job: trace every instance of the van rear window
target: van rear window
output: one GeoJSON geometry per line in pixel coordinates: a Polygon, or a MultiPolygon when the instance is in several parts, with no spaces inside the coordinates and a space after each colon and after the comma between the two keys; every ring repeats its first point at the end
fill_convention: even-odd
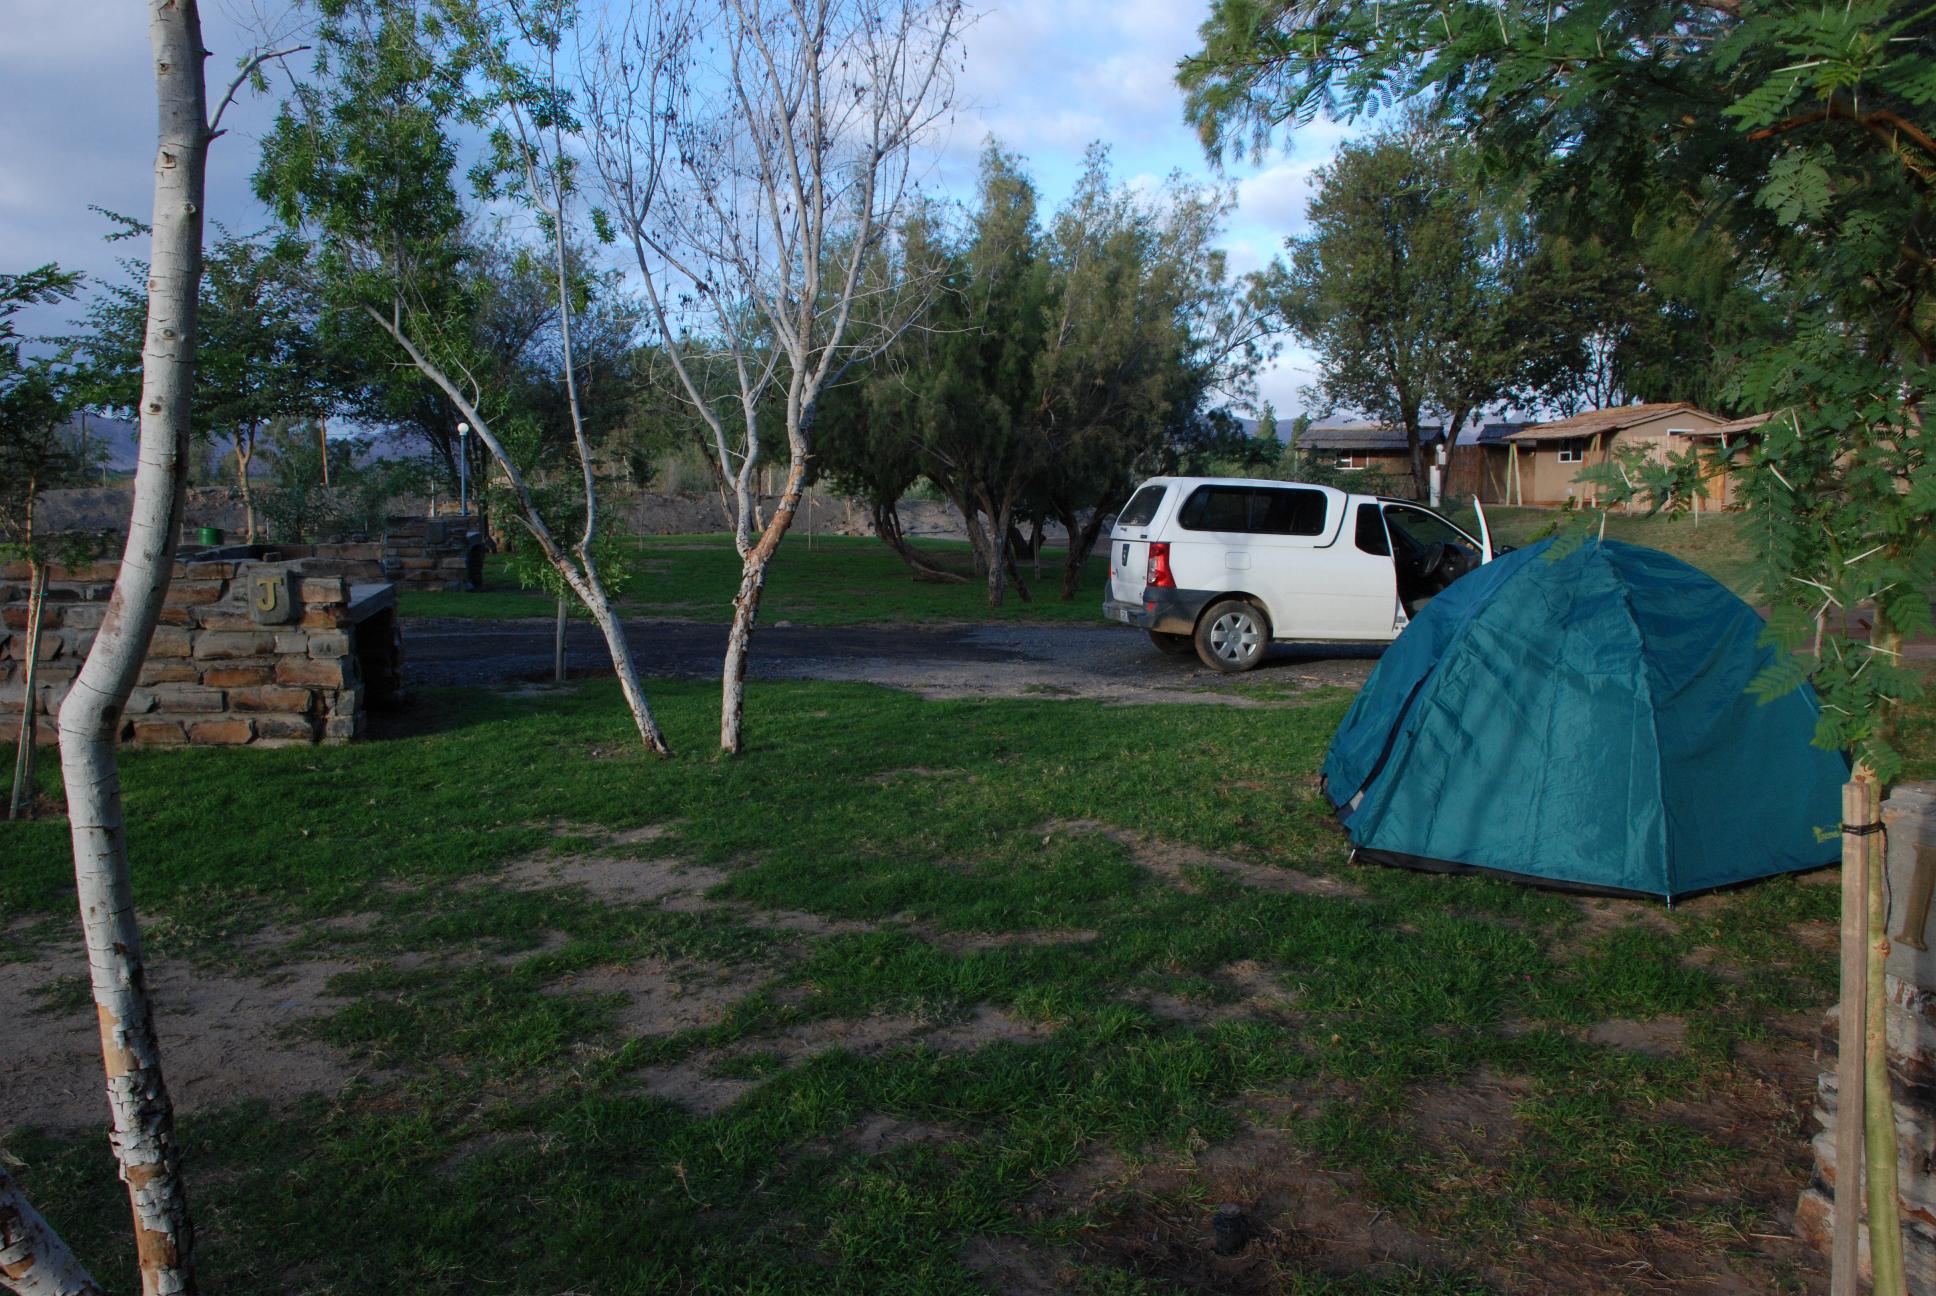
{"type": "Polygon", "coordinates": [[[1239,533],[1315,536],[1323,534],[1327,508],[1325,495],[1320,491],[1298,488],[1272,488],[1205,485],[1196,489],[1177,514],[1178,524],[1188,530],[1239,533]]]}
{"type": "Polygon", "coordinates": [[[1137,492],[1119,513],[1116,524],[1120,526],[1141,527],[1147,526],[1154,518],[1167,488],[1163,484],[1146,485],[1137,492]]]}

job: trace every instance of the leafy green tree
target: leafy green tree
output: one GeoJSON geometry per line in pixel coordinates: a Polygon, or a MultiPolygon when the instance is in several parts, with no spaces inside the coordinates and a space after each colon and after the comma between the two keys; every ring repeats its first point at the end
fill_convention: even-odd
{"type": "MultiPolygon", "coordinates": [[[[75,405],[67,373],[52,360],[22,358],[24,340],[17,331],[14,318],[29,305],[55,303],[73,295],[80,277],[51,263],[22,274],[0,274],[0,556],[28,563],[28,630],[37,630],[46,591],[46,568],[51,558],[47,536],[36,527],[36,504],[42,492],[82,481],[87,465],[85,457],[61,432],[75,405]]],[[[22,709],[8,819],[32,814],[37,741],[36,672],[38,654],[30,650],[21,655],[22,709]]]]}
{"type": "Polygon", "coordinates": [[[1404,430],[1418,497],[1430,492],[1422,430],[1427,409],[1443,409],[1452,441],[1469,416],[1514,390],[1537,323],[1519,310],[1511,267],[1490,227],[1470,161],[1432,124],[1418,119],[1345,148],[1321,172],[1309,210],[1310,234],[1288,241],[1289,260],[1273,264],[1265,282],[1287,328],[1316,353],[1320,375],[1309,395],[1328,406],[1355,409],[1404,430]]]}
{"type": "MultiPolygon", "coordinates": [[[[292,240],[223,234],[206,253],[201,290],[192,430],[199,439],[227,443],[244,508],[246,539],[253,544],[258,534],[252,470],[259,435],[272,420],[321,417],[335,401],[317,333],[320,304],[307,277],[303,248],[292,240]]],[[[91,406],[132,415],[139,394],[147,305],[147,264],[128,261],[126,276],[95,301],[88,315],[89,333],[74,341],[86,375],[84,390],[91,406]]],[[[148,227],[132,218],[109,215],[121,227],[116,239],[145,234],[148,227]]]]}
{"type": "Polygon", "coordinates": [[[1070,599],[1102,523],[1135,483],[1231,420],[1208,420],[1202,410],[1215,391],[1243,391],[1263,345],[1256,321],[1213,246],[1224,208],[1220,197],[1176,183],[1149,199],[1111,181],[1105,150],[1093,149],[1073,194],[1044,228],[1037,219],[1037,193],[1019,158],[992,143],[984,151],[979,199],[964,229],[951,233],[931,211],[908,223],[901,241],[907,257],[928,267],[941,288],[918,329],[903,336],[853,392],[833,397],[823,414],[828,467],[836,480],[868,497],[878,533],[926,578],[945,577],[916,558],[900,535],[894,503],[921,476],[931,481],[962,516],[991,604],[999,604],[1010,587],[1029,598],[1013,560],[1019,521],[1055,517],[1067,533],[1062,590],[1070,599]]]}
{"type": "Polygon", "coordinates": [[[408,0],[334,0],[324,6],[315,74],[287,101],[263,150],[255,187],[286,225],[316,241],[315,264],[333,308],[368,321],[469,426],[505,479],[523,529],[600,626],[642,742],[657,755],[669,755],[600,573],[598,478],[575,328],[595,288],[573,250],[582,202],[569,135],[578,125],[557,63],[572,17],[569,7],[546,0],[500,6],[460,3],[421,7],[408,0]],[[544,276],[550,312],[534,302],[536,260],[511,256],[513,274],[492,274],[491,248],[465,237],[473,216],[459,190],[457,132],[466,128],[485,131],[485,147],[468,171],[473,202],[520,207],[545,236],[544,276]],[[530,374],[506,370],[505,356],[522,357],[542,336],[556,377],[549,429],[530,400],[530,374]],[[574,483],[571,508],[548,507],[546,445],[570,447],[556,474],[574,483]],[[506,323],[509,336],[492,336],[491,323],[506,323]],[[492,296],[515,307],[493,312],[492,296]]]}
{"type": "Polygon", "coordinates": [[[269,461],[269,481],[260,493],[259,509],[270,535],[278,542],[301,543],[346,536],[378,537],[386,529],[391,506],[399,497],[424,493],[429,487],[429,474],[423,461],[380,457],[373,453],[375,441],[370,437],[342,436],[321,440],[307,421],[279,420],[269,425],[262,434],[269,461]]]}

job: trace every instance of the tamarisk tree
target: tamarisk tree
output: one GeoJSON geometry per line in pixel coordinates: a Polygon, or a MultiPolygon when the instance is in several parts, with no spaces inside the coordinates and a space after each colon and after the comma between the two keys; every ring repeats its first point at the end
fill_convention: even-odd
{"type": "Polygon", "coordinates": [[[718,4],[636,1],[589,49],[584,72],[588,145],[614,217],[632,248],[653,324],[680,389],[707,426],[709,452],[731,493],[741,573],[722,671],[720,746],[731,755],[742,750],[744,677],[769,563],[792,524],[811,473],[814,419],[822,396],[854,364],[884,351],[927,297],[932,285],[904,264],[879,255],[914,197],[915,147],[949,107],[963,10],[961,0],[727,0],[718,4]],[[785,441],[787,472],[770,512],[759,496],[760,471],[774,439],[785,441]],[[723,395],[705,376],[723,370],[733,379],[723,395]],[[776,428],[766,426],[766,412],[777,402],[776,428]]]}
{"type": "Polygon", "coordinates": [[[583,604],[602,631],[628,708],[648,749],[669,756],[600,570],[599,512],[593,447],[586,429],[571,325],[589,284],[569,252],[575,193],[573,158],[564,143],[576,126],[569,98],[560,85],[556,64],[570,15],[563,4],[418,6],[409,0],[366,0],[332,6],[324,17],[317,76],[286,104],[264,149],[256,190],[289,226],[314,232],[333,304],[366,316],[443,396],[486,448],[507,483],[521,522],[566,589],[583,604]],[[515,393],[483,379],[490,371],[479,343],[480,291],[466,279],[482,263],[466,244],[467,216],[452,175],[459,164],[451,128],[461,123],[488,131],[489,151],[469,169],[477,200],[524,203],[546,237],[568,434],[579,489],[563,515],[545,509],[527,474],[539,466],[515,450],[518,439],[508,427],[515,393]]]}

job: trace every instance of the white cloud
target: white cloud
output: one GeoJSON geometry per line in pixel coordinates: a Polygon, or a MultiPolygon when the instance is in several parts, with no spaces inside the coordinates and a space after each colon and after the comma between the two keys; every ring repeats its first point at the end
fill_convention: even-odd
{"type": "Polygon", "coordinates": [[[1242,223],[1272,228],[1288,234],[1300,231],[1305,223],[1305,212],[1316,183],[1316,174],[1321,162],[1279,162],[1237,182],[1238,211],[1236,219],[1242,223]]]}

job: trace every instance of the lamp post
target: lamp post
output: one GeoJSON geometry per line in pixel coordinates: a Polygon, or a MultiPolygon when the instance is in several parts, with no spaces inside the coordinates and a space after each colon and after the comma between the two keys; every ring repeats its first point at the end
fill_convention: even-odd
{"type": "Polygon", "coordinates": [[[459,464],[460,490],[460,516],[468,516],[468,439],[470,428],[467,422],[459,422],[457,429],[460,443],[459,464]]]}

